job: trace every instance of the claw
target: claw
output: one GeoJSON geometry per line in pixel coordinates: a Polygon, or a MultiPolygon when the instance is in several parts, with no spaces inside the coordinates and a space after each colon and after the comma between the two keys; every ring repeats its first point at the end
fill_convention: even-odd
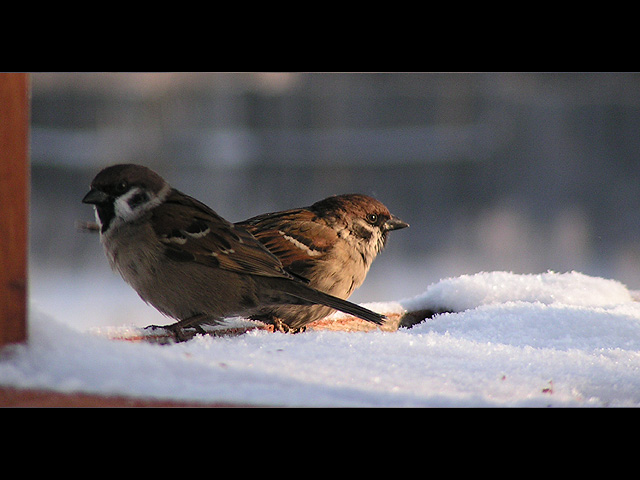
{"type": "MultiPolygon", "coordinates": [[[[152,330],[161,329],[168,333],[170,335],[172,335],[176,343],[180,343],[189,340],[193,338],[194,334],[190,335],[185,332],[183,328],[176,324],[163,326],[155,325],[150,325],[144,328],[145,330],[150,329],[152,330]]],[[[201,333],[200,331],[196,333],[201,333]]]]}
{"type": "Polygon", "coordinates": [[[287,333],[294,334],[303,332],[306,330],[306,326],[298,328],[292,328],[287,324],[283,322],[280,318],[274,317],[273,316],[272,320],[274,327],[274,331],[278,331],[282,333],[287,333]]]}

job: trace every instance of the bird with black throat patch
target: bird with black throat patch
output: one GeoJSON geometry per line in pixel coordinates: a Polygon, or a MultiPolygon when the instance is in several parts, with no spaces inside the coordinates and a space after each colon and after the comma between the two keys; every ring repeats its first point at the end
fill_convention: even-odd
{"type": "MultiPolygon", "coordinates": [[[[346,194],[328,197],[307,207],[259,215],[236,224],[248,230],[274,254],[278,257],[288,272],[308,280],[311,287],[346,300],[364,281],[373,261],[386,245],[390,231],[406,228],[410,225],[392,214],[386,206],[374,198],[363,194],[346,194]]],[[[273,324],[281,331],[298,331],[310,323],[322,319],[334,311],[325,305],[303,306],[286,306],[265,307],[252,318],[273,324]]]]}
{"type": "Polygon", "coordinates": [[[321,305],[353,315],[378,325],[384,322],[385,316],[309,286],[307,280],[286,270],[281,260],[242,226],[227,221],[203,203],[175,189],[159,175],[147,167],[133,164],[120,164],[105,168],[97,174],[82,202],[95,207],[101,242],[111,267],[147,302],[163,314],[176,319],[175,323],[163,327],[174,334],[177,340],[184,340],[183,329],[190,327],[202,332],[202,325],[220,323],[225,317],[238,316],[249,317],[261,314],[265,309],[286,305],[321,305]]]}

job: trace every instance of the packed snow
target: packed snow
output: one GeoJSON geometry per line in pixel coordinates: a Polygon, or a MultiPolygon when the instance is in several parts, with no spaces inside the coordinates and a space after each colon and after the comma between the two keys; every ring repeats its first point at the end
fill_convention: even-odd
{"type": "Polygon", "coordinates": [[[387,313],[442,308],[456,312],[439,314],[411,327],[389,332],[308,331],[294,335],[255,330],[233,338],[199,335],[187,342],[167,345],[110,340],[113,329],[135,328],[150,323],[169,323],[146,315],[153,310],[138,299],[140,316],[135,323],[120,310],[120,299],[94,306],[92,311],[62,299],[57,306],[48,302],[46,311],[34,300],[30,311],[28,344],[6,348],[0,357],[0,386],[184,401],[235,403],[249,405],[324,407],[631,407],[640,406],[640,303],[626,286],[615,280],[593,277],[576,272],[521,275],[505,272],[487,272],[444,279],[427,287],[421,296],[390,302],[362,304],[374,310],[387,313]]]}

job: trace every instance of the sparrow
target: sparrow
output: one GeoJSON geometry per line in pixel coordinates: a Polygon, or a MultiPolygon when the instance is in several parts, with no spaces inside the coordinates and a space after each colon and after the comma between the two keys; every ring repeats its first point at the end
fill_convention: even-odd
{"type": "MultiPolygon", "coordinates": [[[[364,281],[373,261],[386,245],[389,232],[408,227],[409,224],[392,215],[386,206],[372,197],[361,194],[345,194],[326,198],[306,207],[260,215],[235,224],[250,232],[280,259],[286,272],[308,280],[311,287],[346,300],[364,281]]],[[[311,322],[321,319],[334,311],[325,305],[306,306],[296,305],[263,308],[251,318],[275,325],[277,329],[287,331],[298,331],[311,322]]]]}
{"type": "Polygon", "coordinates": [[[375,324],[382,324],[385,317],[360,306],[312,288],[306,280],[286,271],[281,261],[247,230],[226,220],[203,203],[177,190],[151,169],[137,164],[119,164],[105,168],[96,175],[82,202],[94,206],[102,244],[111,267],[135,290],[142,299],[163,314],[178,321],[164,327],[179,341],[184,339],[183,329],[190,327],[202,332],[201,324],[218,324],[226,317],[237,316],[250,317],[265,308],[286,305],[324,305],[359,317],[375,324]]]}

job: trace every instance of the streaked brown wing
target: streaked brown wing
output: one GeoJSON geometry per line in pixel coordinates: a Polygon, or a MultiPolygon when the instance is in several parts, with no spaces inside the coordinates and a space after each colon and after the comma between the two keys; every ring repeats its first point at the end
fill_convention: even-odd
{"type": "Polygon", "coordinates": [[[227,221],[201,202],[174,189],[163,204],[154,209],[152,220],[153,227],[160,240],[166,247],[166,256],[177,261],[191,261],[213,267],[221,268],[235,272],[273,277],[290,277],[283,269],[282,263],[246,230],[227,221]]]}
{"type": "Polygon", "coordinates": [[[312,212],[303,208],[260,215],[236,224],[247,229],[273,253],[278,257],[286,269],[292,269],[295,273],[304,274],[305,265],[326,254],[329,249],[335,242],[337,234],[333,229],[317,222],[317,216],[312,212]]]}

